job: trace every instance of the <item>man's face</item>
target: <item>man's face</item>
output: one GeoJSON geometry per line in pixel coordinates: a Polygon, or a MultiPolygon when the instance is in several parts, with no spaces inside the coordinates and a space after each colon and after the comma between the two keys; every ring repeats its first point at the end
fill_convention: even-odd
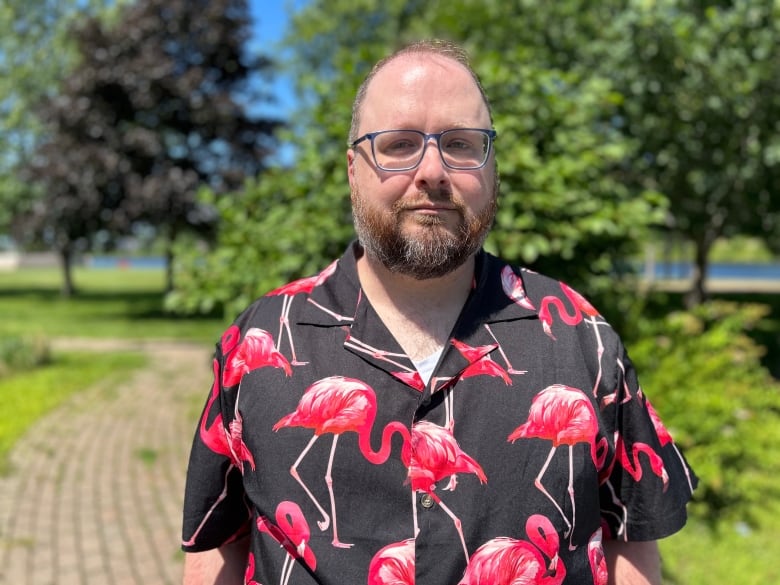
{"type": "MultiPolygon", "coordinates": [[[[434,141],[430,141],[419,166],[409,171],[384,171],[377,168],[372,158],[370,141],[365,140],[347,153],[353,213],[357,234],[366,252],[380,260],[388,269],[420,279],[443,276],[458,267],[481,246],[495,216],[498,178],[492,152],[486,166],[475,170],[454,170],[444,166],[434,141]]],[[[467,69],[455,61],[435,55],[406,55],[393,60],[377,73],[369,85],[362,108],[358,135],[382,130],[407,129],[433,133],[455,128],[490,128],[490,115],[479,90],[467,69]]]]}

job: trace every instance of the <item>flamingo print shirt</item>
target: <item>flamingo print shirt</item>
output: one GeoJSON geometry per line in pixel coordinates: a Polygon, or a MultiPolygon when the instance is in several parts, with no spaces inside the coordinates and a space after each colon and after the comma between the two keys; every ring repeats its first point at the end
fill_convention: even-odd
{"type": "Polygon", "coordinates": [[[683,527],[695,477],[639,385],[633,367],[617,334],[584,298],[564,284],[479,252],[472,292],[427,384],[362,294],[356,271],[356,244],[318,275],[288,284],[258,299],[226,330],[217,346],[213,365],[214,381],[195,435],[188,469],[183,522],[183,550],[194,552],[214,548],[237,538],[252,537],[244,581],[248,584],[344,584],[497,585],[513,583],[604,585],[607,576],[601,543],[606,539],[647,540],[664,537],[683,527]]]}

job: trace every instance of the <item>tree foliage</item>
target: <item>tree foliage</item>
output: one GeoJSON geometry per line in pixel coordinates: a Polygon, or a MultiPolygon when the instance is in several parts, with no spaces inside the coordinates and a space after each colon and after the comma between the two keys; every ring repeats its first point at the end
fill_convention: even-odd
{"type": "Polygon", "coordinates": [[[243,100],[258,99],[250,93],[252,74],[269,66],[269,61],[246,56],[244,49],[249,30],[247,3],[241,0],[202,2],[144,0],[124,8],[112,25],[93,17],[77,24],[72,33],[81,59],[56,94],[45,100],[39,112],[48,134],[28,168],[31,177],[44,188],[45,196],[31,212],[17,219],[20,231],[52,241],[67,264],[75,244],[100,232],[126,233],[135,222],[143,221],[166,232],[171,243],[183,229],[211,230],[215,215],[197,200],[197,191],[203,184],[220,193],[239,187],[245,178],[258,175],[273,144],[271,136],[277,122],[250,116],[243,100]]]}
{"type": "Polygon", "coordinates": [[[35,105],[45,96],[53,91],[64,74],[72,65],[76,55],[66,33],[68,28],[75,18],[91,14],[105,16],[116,3],[112,1],[94,0],[83,1],[79,0],[5,0],[0,6],[0,84],[0,233],[9,229],[14,212],[27,208],[34,195],[34,190],[16,175],[17,169],[26,162],[36,147],[41,131],[40,122],[34,114],[35,105]]]}
{"type": "Polygon", "coordinates": [[[780,3],[760,0],[707,1],[691,0],[660,0],[652,2],[635,2],[614,21],[615,41],[599,61],[610,69],[609,77],[625,98],[620,113],[627,134],[640,144],[639,156],[634,161],[634,175],[640,184],[664,193],[671,201],[667,228],[694,243],[697,278],[688,302],[695,305],[704,298],[704,282],[710,249],[718,237],[760,234],[778,250],[780,225],[780,3]]]}

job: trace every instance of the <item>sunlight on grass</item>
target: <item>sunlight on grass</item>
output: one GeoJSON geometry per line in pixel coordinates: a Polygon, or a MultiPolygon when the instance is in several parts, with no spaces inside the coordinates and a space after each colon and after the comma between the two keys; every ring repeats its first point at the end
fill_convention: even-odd
{"type": "MultiPolygon", "coordinates": [[[[664,585],[766,585],[770,583],[780,583],[780,567],[776,561],[780,556],[780,544],[776,537],[776,528],[769,526],[754,530],[732,530],[714,534],[702,526],[692,523],[681,532],[660,542],[660,547],[665,568],[674,576],[674,581],[664,580],[664,585]]],[[[780,508],[768,512],[768,517],[777,518],[780,514],[780,508]]]]}
{"type": "Polygon", "coordinates": [[[0,413],[0,473],[7,472],[7,456],[14,443],[41,417],[62,403],[75,393],[85,389],[100,381],[119,382],[128,377],[132,371],[146,364],[147,359],[143,354],[131,352],[100,354],[98,359],[91,353],[58,353],[50,365],[35,369],[28,373],[20,373],[0,380],[0,399],[4,405],[0,413]]]}
{"type": "MultiPolygon", "coordinates": [[[[151,269],[140,270],[98,269],[83,267],[74,267],[72,275],[76,289],[84,293],[105,292],[130,292],[134,291],[151,292],[163,292],[165,281],[165,275],[163,270],[151,269]]],[[[3,273],[0,282],[0,291],[21,291],[35,289],[48,291],[59,294],[63,276],[58,268],[23,268],[3,273]]]]}
{"type": "Polygon", "coordinates": [[[68,299],[60,296],[61,275],[57,269],[25,269],[2,273],[0,280],[0,335],[37,335],[45,337],[93,337],[139,339],[161,338],[213,343],[219,336],[225,324],[221,317],[201,318],[178,318],[163,312],[164,274],[162,270],[134,270],[78,268],[73,272],[78,294],[68,299]]]}

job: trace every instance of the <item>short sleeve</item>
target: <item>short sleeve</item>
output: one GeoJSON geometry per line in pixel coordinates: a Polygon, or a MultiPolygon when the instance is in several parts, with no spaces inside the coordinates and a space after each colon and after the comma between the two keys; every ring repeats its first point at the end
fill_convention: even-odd
{"type": "Polygon", "coordinates": [[[605,429],[609,444],[609,451],[600,473],[600,494],[602,521],[605,538],[644,541],[662,538],[674,533],[682,528],[687,518],[686,506],[697,484],[697,478],[641,388],[633,366],[622,344],[618,344],[618,357],[614,394],[601,397],[603,418],[611,428],[605,429]]]}
{"type": "Polygon", "coordinates": [[[198,424],[191,450],[187,473],[184,502],[182,533],[182,549],[187,552],[197,552],[216,548],[247,533],[250,513],[245,501],[243,481],[240,464],[232,454],[229,427],[229,406],[224,403],[226,394],[222,389],[219,360],[215,358],[213,364],[214,380],[210,394],[198,424]]]}

